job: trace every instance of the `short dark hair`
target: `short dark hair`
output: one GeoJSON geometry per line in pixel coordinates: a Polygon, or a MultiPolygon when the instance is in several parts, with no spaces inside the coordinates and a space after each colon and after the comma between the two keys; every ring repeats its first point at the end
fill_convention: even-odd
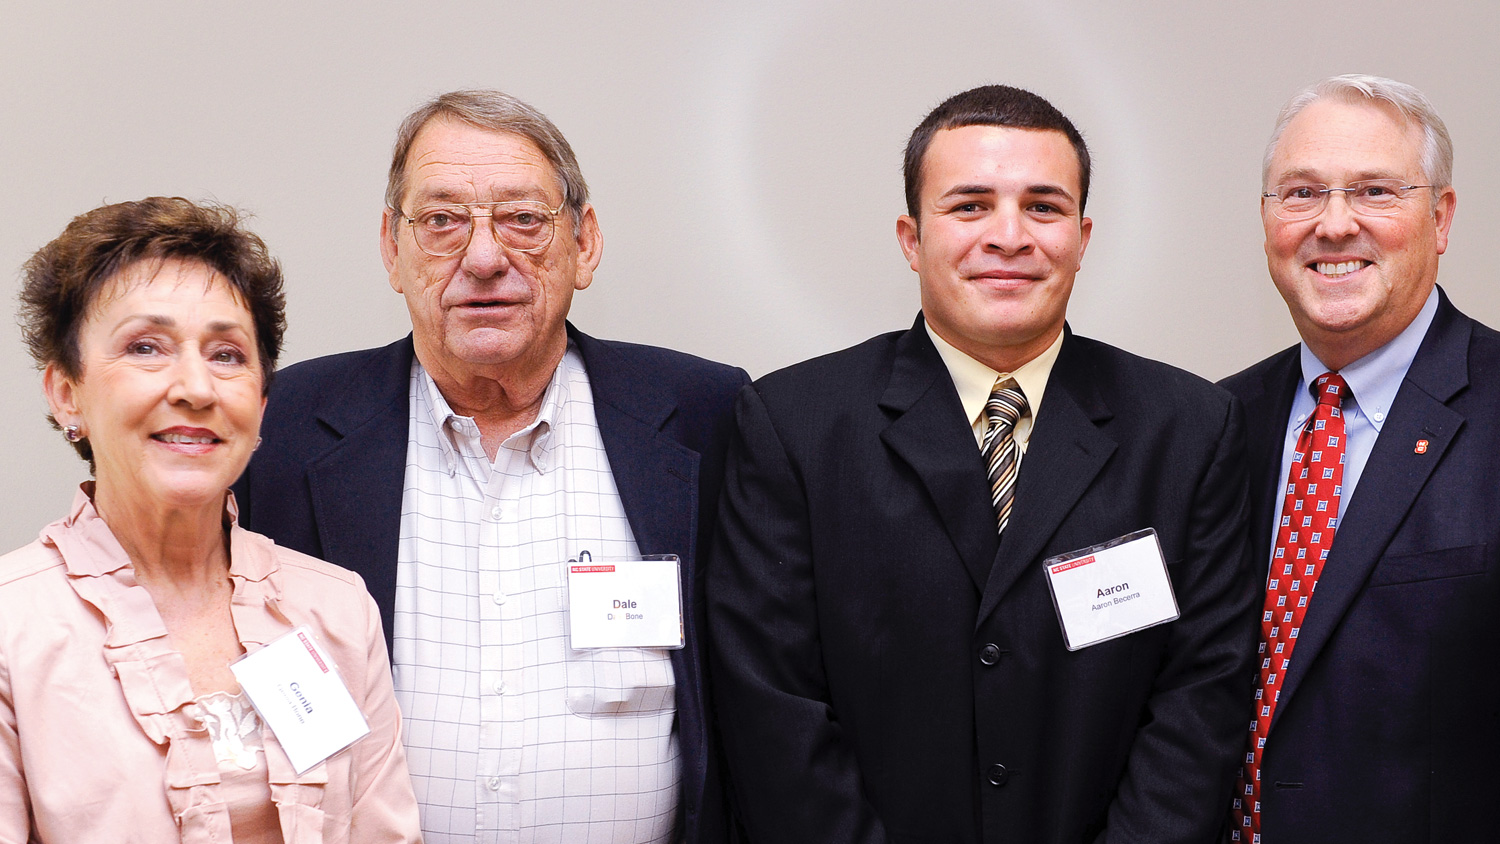
{"type": "MultiPolygon", "coordinates": [[[[260,238],[243,227],[241,213],[227,205],[197,204],[181,197],[150,197],[142,200],[102,206],[75,217],[58,237],[39,250],[24,264],[19,320],[25,341],[39,369],[55,363],[68,378],[82,378],[80,331],[94,302],[112,279],[141,262],[175,259],[202,264],[222,276],[251,311],[263,377],[263,390],[268,390],[285,333],[283,278],[281,268],[260,238]]],[[[92,452],[86,440],[75,444],[80,454],[92,463],[92,452]]]]}
{"type": "Polygon", "coordinates": [[[1045,99],[1026,90],[1004,85],[987,85],[974,88],[950,97],[932,110],[913,132],[906,147],[903,166],[907,209],[909,215],[918,220],[923,159],[933,137],[938,131],[973,125],[985,125],[1061,132],[1073,146],[1078,159],[1080,174],[1080,211],[1086,206],[1091,174],[1091,158],[1082,135],[1070,120],[1045,99]]]}

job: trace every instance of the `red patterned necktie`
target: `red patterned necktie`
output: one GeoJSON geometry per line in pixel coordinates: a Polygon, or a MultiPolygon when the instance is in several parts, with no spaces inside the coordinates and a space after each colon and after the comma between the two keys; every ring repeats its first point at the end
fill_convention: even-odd
{"type": "Polygon", "coordinates": [[[1340,405],[1349,393],[1344,379],[1334,372],[1317,377],[1312,388],[1319,404],[1298,437],[1286,485],[1277,538],[1268,576],[1259,647],[1260,663],[1255,691],[1256,711],[1250,726],[1250,738],[1234,793],[1231,840],[1261,843],[1261,795],[1260,768],[1266,737],[1303,620],[1334,537],[1344,476],[1345,428],[1340,405]]]}

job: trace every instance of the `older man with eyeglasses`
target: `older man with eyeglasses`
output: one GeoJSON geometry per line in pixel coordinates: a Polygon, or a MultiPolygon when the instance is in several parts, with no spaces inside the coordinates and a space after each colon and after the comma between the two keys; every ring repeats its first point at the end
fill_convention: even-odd
{"type": "Polygon", "coordinates": [[[1262,205],[1269,269],[1303,342],[1222,382],[1244,402],[1250,432],[1252,537],[1265,585],[1253,719],[1247,724],[1245,750],[1230,817],[1231,840],[1248,842],[1409,841],[1495,841],[1494,796],[1500,789],[1500,671],[1500,412],[1500,335],[1459,312],[1436,282],[1455,211],[1451,139],[1429,100],[1409,84],[1350,74],[1325,80],[1296,95],[1283,110],[1266,153],[1262,205]]]}
{"type": "Polygon", "coordinates": [[[381,608],[405,724],[404,736],[427,842],[722,842],[728,834],[698,637],[704,611],[697,565],[711,542],[734,398],[748,378],[743,371],[663,349],[592,339],[566,322],[573,294],[588,287],[603,249],[599,225],[574,153],[554,124],[534,108],[498,91],[444,93],[408,116],[397,135],[379,243],[392,288],[407,299],[412,335],[389,346],[309,361],[278,374],[262,430],[264,444],[236,488],[242,521],[279,542],[361,572],[381,608]]]}

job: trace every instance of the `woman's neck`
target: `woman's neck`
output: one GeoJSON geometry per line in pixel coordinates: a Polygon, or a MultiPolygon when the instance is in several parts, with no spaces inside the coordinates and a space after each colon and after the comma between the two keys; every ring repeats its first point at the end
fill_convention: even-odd
{"type": "Polygon", "coordinates": [[[108,488],[95,488],[94,507],[129,557],[138,579],[145,585],[165,586],[180,594],[207,591],[216,593],[227,581],[229,564],[223,520],[223,500],[193,507],[170,507],[154,501],[134,500],[111,495],[108,488]]]}

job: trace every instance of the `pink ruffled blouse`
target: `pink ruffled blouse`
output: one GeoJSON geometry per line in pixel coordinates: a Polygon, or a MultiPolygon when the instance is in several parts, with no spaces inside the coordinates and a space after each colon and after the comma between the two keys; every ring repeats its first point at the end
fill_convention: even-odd
{"type": "MultiPolygon", "coordinates": [[[[231,805],[235,805],[236,831],[247,834],[243,776],[221,765],[202,705],[195,701],[184,659],[173,647],[151,597],[136,581],[128,558],[84,491],[79,493],[69,516],[44,528],[38,541],[0,558],[0,844],[27,842],[191,842],[232,842],[231,805]]],[[[419,841],[418,814],[400,738],[400,723],[378,610],[357,575],[233,526],[230,533],[232,618],[243,648],[250,653],[301,623],[310,626],[333,657],[373,732],[298,777],[270,729],[260,729],[261,748],[252,762],[266,780],[247,787],[268,790],[280,829],[263,830],[258,839],[310,844],[419,841]]]]}

